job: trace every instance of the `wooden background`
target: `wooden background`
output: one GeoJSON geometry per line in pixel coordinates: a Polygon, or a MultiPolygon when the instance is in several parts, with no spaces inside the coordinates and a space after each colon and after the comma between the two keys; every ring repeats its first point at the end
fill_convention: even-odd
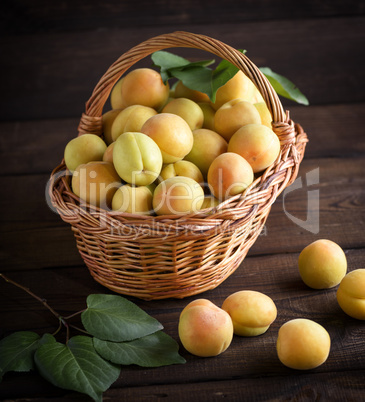
{"type": "MultiPolygon", "coordinates": [[[[146,370],[135,367],[125,367],[119,379],[104,395],[106,400],[169,400],[306,401],[365,401],[365,323],[346,316],[336,303],[336,288],[322,291],[311,290],[301,282],[297,269],[298,254],[307,244],[319,238],[328,238],[338,243],[346,251],[349,271],[365,267],[365,157],[364,120],[365,88],[364,84],[365,4],[364,0],[330,1],[249,0],[217,2],[211,1],[121,1],[105,0],[96,6],[85,0],[54,2],[38,0],[6,1],[1,14],[0,188],[0,263],[2,272],[47,300],[55,310],[67,315],[84,308],[87,295],[91,293],[110,293],[92,279],[78,253],[71,230],[46,204],[45,191],[50,172],[62,160],[64,145],[76,135],[78,122],[85,104],[98,80],[111,64],[125,51],[151,36],[181,30],[209,35],[237,48],[244,48],[251,59],[260,67],[267,66],[292,80],[309,97],[310,107],[302,106],[283,100],[293,119],[304,127],[310,140],[298,179],[303,186],[279,197],[273,207],[265,229],[238,270],[219,287],[201,295],[219,305],[234,291],[247,288],[264,292],[274,299],[278,309],[278,318],[266,334],[257,338],[235,338],[229,349],[219,357],[206,359],[194,357],[181,348],[181,354],[188,360],[185,365],[146,370]],[[285,321],[299,317],[311,318],[323,325],[332,337],[331,353],[326,363],[316,369],[302,372],[286,368],[277,359],[275,345],[278,329],[285,321]],[[319,195],[319,224],[310,230],[305,227],[308,210],[307,194],[319,195]],[[318,183],[305,182],[316,172],[320,175],[318,183]],[[293,222],[292,217],[302,220],[300,224],[293,222]]],[[[20,330],[32,330],[40,333],[53,332],[58,324],[44,307],[25,293],[0,280],[0,338],[20,330]]],[[[35,373],[7,373],[0,384],[0,400],[37,401],[90,400],[82,395],[55,388],[35,373]]],[[[194,296],[183,300],[134,301],[163,324],[166,332],[177,340],[177,324],[180,311],[194,296]]]]}

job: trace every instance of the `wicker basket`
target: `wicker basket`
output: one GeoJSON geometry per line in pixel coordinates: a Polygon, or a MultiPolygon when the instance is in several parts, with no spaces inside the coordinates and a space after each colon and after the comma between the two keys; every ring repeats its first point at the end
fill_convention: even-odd
{"type": "Polygon", "coordinates": [[[115,82],[136,62],[158,50],[175,47],[194,48],[204,50],[229,61],[243,71],[254,83],[263,97],[273,117],[273,129],[281,141],[281,152],[277,160],[242,194],[237,195],[221,203],[217,207],[206,209],[195,214],[180,216],[144,216],[122,213],[116,214],[83,203],[70,189],[70,177],[63,161],[51,174],[49,194],[52,203],[64,221],[71,224],[80,254],[94,279],[106,287],[118,293],[147,300],[170,298],[182,298],[200,293],[216,287],[235,271],[262,230],[273,203],[281,192],[295,180],[304,153],[307,137],[300,126],[289,119],[289,114],[285,112],[276,93],[260,70],[242,53],[219,41],[206,36],[184,32],[175,32],[152,38],[132,48],[113,63],[98,83],[87,103],[79,125],[79,135],[86,133],[102,134],[102,120],[103,107],[115,82]]]}

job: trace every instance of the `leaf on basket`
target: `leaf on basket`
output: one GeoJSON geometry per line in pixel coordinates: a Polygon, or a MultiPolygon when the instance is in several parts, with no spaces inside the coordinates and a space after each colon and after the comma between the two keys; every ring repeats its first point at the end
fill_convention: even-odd
{"type": "Polygon", "coordinates": [[[301,104],[305,105],[309,105],[309,102],[305,95],[289,80],[283,76],[274,72],[268,67],[261,67],[260,70],[267,78],[274,89],[277,93],[277,94],[294,101],[301,104]]]}
{"type": "MultiPolygon", "coordinates": [[[[208,95],[211,101],[215,103],[216,94],[217,90],[226,83],[238,72],[238,68],[226,60],[222,60],[214,70],[207,67],[215,63],[215,59],[193,62],[189,62],[189,60],[166,51],[156,51],[151,57],[154,65],[160,68],[160,74],[165,84],[171,77],[180,80],[188,88],[202,92],[208,95]]],[[[278,95],[304,105],[309,105],[309,101],[303,93],[289,80],[283,76],[274,72],[269,67],[259,67],[260,71],[265,75],[278,95]]],[[[238,49],[241,53],[245,54],[247,50],[238,49]]]]}
{"type": "Polygon", "coordinates": [[[175,364],[182,364],[186,362],[184,358],[178,354],[179,345],[174,339],[162,331],[159,331],[155,333],[138,339],[133,341],[125,342],[115,342],[103,341],[94,337],[94,347],[99,354],[106,359],[114,363],[125,365],[130,365],[134,364],[143,367],[157,367],[175,364]]]}
{"type": "Polygon", "coordinates": [[[96,294],[92,294],[87,297],[87,308],[81,315],[82,322],[86,330],[92,335],[100,339],[117,342],[128,341],[136,339],[153,333],[163,329],[163,325],[136,305],[121,296],[116,295],[96,294]]]}
{"type": "Polygon", "coordinates": [[[38,348],[35,354],[35,360],[38,370],[44,378],[53,384],[58,387],[83,393],[88,395],[96,401],[102,401],[102,393],[108,389],[118,378],[120,373],[120,367],[102,358],[96,351],[93,345],[92,338],[85,336],[75,336],[68,341],[67,345],[55,341],[47,343],[38,348]]]}
{"type": "Polygon", "coordinates": [[[21,372],[26,372],[34,369],[34,354],[37,349],[48,340],[49,334],[45,334],[42,338],[37,333],[29,331],[18,331],[4,338],[0,342],[0,380],[6,372],[12,371],[21,372]]]}

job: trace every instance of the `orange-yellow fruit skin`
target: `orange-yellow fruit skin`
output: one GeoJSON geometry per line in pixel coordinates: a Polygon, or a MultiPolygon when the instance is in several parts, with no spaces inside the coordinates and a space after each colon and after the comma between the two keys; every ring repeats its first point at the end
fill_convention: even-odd
{"type": "Polygon", "coordinates": [[[233,337],[233,325],[229,314],[208,300],[204,299],[197,299],[187,305],[180,314],[178,329],[179,337],[185,349],[192,354],[202,357],[209,357],[216,356],[224,352],[231,344],[233,337]]]}
{"type": "Polygon", "coordinates": [[[327,359],[330,351],[331,341],[329,334],[321,325],[311,320],[302,318],[298,318],[289,321],[283,324],[279,329],[276,348],[279,360],[285,365],[290,368],[301,370],[307,370],[315,368],[324,363],[327,359]]]}
{"type": "Polygon", "coordinates": [[[346,274],[347,270],[347,261],[346,256],[341,247],[333,241],[325,239],[320,239],[305,247],[300,254],[298,260],[298,266],[300,275],[304,283],[308,286],[314,289],[324,289],[331,288],[339,284],[346,274]]]}
{"type": "Polygon", "coordinates": [[[241,193],[253,182],[254,176],[253,171],[249,163],[242,157],[235,153],[227,152],[220,155],[214,159],[209,168],[207,178],[208,184],[214,196],[220,200],[223,200],[235,195],[241,193]]]}
{"type": "Polygon", "coordinates": [[[338,288],[336,296],[339,305],[344,312],[351,317],[360,320],[365,320],[365,269],[357,269],[348,273],[342,280],[338,288]]]}

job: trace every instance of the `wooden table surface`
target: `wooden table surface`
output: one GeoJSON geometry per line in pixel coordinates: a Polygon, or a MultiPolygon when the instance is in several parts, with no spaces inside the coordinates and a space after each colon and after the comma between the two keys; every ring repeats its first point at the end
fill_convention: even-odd
{"type": "MultiPolygon", "coordinates": [[[[176,5],[171,2],[121,2],[106,0],[96,7],[85,1],[47,3],[35,0],[30,7],[26,1],[9,2],[2,13],[1,40],[0,177],[0,217],[1,221],[0,250],[1,272],[30,289],[64,316],[85,308],[86,297],[92,293],[113,293],[93,280],[78,252],[70,226],[47,206],[45,191],[51,171],[61,161],[65,144],[76,135],[78,123],[85,104],[98,80],[111,64],[130,47],[158,34],[182,30],[209,35],[237,48],[245,48],[250,59],[259,66],[267,66],[292,80],[309,98],[310,106],[303,106],[281,99],[293,120],[301,124],[308,135],[309,141],[295,186],[282,193],[275,202],[263,231],[236,272],[214,290],[180,300],[172,299],[153,301],[131,300],[162,323],[166,332],[178,342],[186,364],[149,369],[132,366],[123,367],[119,378],[104,395],[104,400],[127,401],[141,400],[192,401],[365,401],[365,323],[345,315],[336,302],[336,289],[314,290],[307,287],[299,277],[297,262],[300,251],[315,239],[324,238],[337,242],[346,252],[349,271],[365,267],[365,135],[364,124],[365,88],[364,83],[365,5],[363,0],[322,2],[311,0],[299,2],[261,0],[257,1],[196,2],[185,0],[176,5]],[[254,338],[235,337],[227,351],[217,357],[199,358],[187,353],[179,342],[177,329],[179,314],[187,303],[200,296],[220,305],[229,294],[242,289],[250,289],[266,293],[276,302],[278,317],[265,335],[254,338]],[[275,346],[279,328],[285,321],[300,317],[312,319],[324,326],[330,334],[332,344],[328,360],[316,369],[305,371],[290,370],[278,361],[275,346]]],[[[30,330],[41,334],[54,331],[59,324],[44,306],[23,291],[0,279],[0,339],[16,331],[30,330]]],[[[37,401],[90,400],[84,395],[54,387],[35,372],[25,373],[8,372],[0,384],[0,400],[37,401]]]]}

